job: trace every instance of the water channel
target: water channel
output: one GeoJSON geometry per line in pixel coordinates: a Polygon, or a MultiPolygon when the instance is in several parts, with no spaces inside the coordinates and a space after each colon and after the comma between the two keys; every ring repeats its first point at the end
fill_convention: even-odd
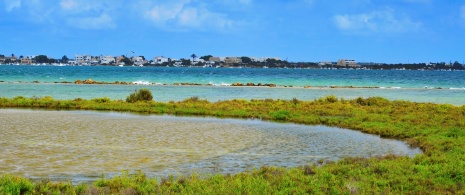
{"type": "Polygon", "coordinates": [[[305,165],[321,160],[335,160],[349,156],[368,157],[390,154],[413,156],[422,152],[417,148],[411,148],[404,142],[350,130],[323,126],[312,126],[284,123],[275,123],[257,120],[221,119],[205,117],[184,117],[136,114],[113,112],[79,111],[53,111],[18,109],[0,109],[0,174],[11,174],[34,178],[46,177],[51,179],[78,182],[86,182],[96,180],[103,172],[108,178],[125,170],[132,172],[140,170],[152,177],[165,176],[169,174],[180,175],[187,175],[194,172],[202,174],[227,173],[236,173],[264,165],[284,167],[292,167],[305,165]]]}

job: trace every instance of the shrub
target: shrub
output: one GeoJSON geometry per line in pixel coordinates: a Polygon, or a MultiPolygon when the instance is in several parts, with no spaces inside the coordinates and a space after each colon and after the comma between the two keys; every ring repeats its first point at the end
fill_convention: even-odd
{"type": "Polygon", "coordinates": [[[112,101],[111,100],[111,99],[107,97],[102,97],[104,98],[100,98],[90,99],[93,101],[97,103],[104,103],[112,101]]]}
{"type": "Polygon", "coordinates": [[[319,98],[318,101],[324,103],[324,102],[335,103],[339,101],[337,97],[333,95],[329,95],[329,96],[319,98]]]}
{"type": "Polygon", "coordinates": [[[271,113],[271,117],[276,120],[286,120],[290,118],[291,116],[291,112],[287,110],[278,110],[280,111],[273,112],[271,113]]]}
{"type": "Polygon", "coordinates": [[[135,92],[131,94],[126,98],[126,102],[133,103],[133,102],[142,101],[151,101],[153,98],[152,94],[150,90],[143,88],[145,89],[141,89],[138,91],[136,90],[135,92]]]}
{"type": "Polygon", "coordinates": [[[388,99],[381,97],[370,97],[366,99],[362,98],[363,97],[359,97],[355,100],[359,105],[366,106],[386,106],[390,104],[390,101],[388,99]]]}

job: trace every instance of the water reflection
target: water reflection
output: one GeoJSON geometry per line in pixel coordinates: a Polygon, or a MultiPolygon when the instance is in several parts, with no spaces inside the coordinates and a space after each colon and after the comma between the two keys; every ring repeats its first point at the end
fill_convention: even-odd
{"type": "Polygon", "coordinates": [[[137,115],[125,113],[80,111],[41,111],[10,109],[0,109],[0,117],[2,133],[0,140],[0,174],[8,173],[32,177],[42,177],[78,181],[93,180],[104,172],[110,176],[123,170],[135,171],[141,170],[151,176],[163,176],[169,174],[190,174],[194,170],[199,173],[207,174],[219,171],[223,173],[236,173],[247,169],[264,165],[283,166],[288,167],[304,165],[321,159],[334,160],[347,156],[370,157],[389,153],[412,156],[421,152],[419,149],[412,149],[402,142],[397,140],[383,139],[378,136],[365,134],[355,131],[319,126],[310,126],[291,124],[282,124],[251,120],[220,119],[212,118],[137,115]]]}

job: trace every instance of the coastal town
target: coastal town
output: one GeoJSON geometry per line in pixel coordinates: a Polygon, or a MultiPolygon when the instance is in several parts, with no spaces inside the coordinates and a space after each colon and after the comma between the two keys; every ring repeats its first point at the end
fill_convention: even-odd
{"type": "Polygon", "coordinates": [[[368,62],[358,62],[353,59],[339,59],[335,61],[305,62],[290,62],[277,57],[249,57],[245,56],[237,57],[223,57],[210,55],[198,56],[195,53],[186,58],[177,59],[164,56],[157,56],[149,59],[144,56],[140,56],[134,55],[134,52],[130,52],[125,55],[120,55],[116,56],[110,55],[91,55],[83,54],[81,55],[75,54],[72,59],[65,55],[59,59],[50,58],[45,55],[14,55],[16,54],[6,55],[0,54],[0,65],[24,65],[47,66],[115,66],[136,66],[140,67],[149,66],[172,67],[187,67],[220,68],[288,68],[297,69],[301,68],[314,69],[358,69],[381,70],[464,70],[464,64],[457,61],[441,62],[419,63],[399,63],[395,64],[368,62]]]}

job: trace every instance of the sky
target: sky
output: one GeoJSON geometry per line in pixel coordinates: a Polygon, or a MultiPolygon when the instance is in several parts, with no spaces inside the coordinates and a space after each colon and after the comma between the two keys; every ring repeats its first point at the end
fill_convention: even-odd
{"type": "Polygon", "coordinates": [[[465,62],[465,0],[2,0],[1,0],[0,1],[0,54],[9,55],[46,55],[53,58],[60,58],[65,55],[72,59],[75,54],[145,56],[148,60],[160,55],[173,58],[189,58],[193,54],[200,56],[208,55],[221,56],[277,57],[292,62],[304,62],[336,61],[340,59],[353,59],[359,62],[410,63],[447,62],[465,62]]]}

